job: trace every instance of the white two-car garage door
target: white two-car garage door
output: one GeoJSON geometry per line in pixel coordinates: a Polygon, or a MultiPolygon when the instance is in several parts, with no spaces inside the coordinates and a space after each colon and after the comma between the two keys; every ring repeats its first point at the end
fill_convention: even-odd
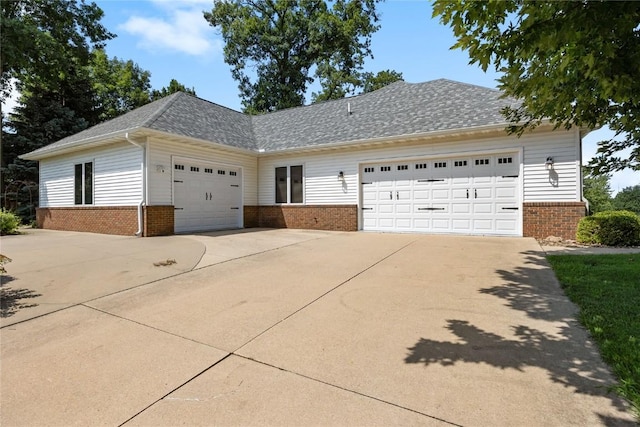
{"type": "Polygon", "coordinates": [[[361,170],[362,202],[362,222],[364,230],[387,231],[408,231],[489,235],[521,235],[519,191],[519,163],[517,154],[491,155],[420,160],[362,165],[361,170]]]}
{"type": "Polygon", "coordinates": [[[173,169],[173,182],[175,217],[175,233],[237,228],[242,226],[242,213],[241,168],[195,161],[175,159],[173,169]]]}

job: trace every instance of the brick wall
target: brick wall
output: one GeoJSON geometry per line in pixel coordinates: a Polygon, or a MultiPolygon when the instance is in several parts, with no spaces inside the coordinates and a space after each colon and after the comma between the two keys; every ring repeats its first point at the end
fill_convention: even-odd
{"type": "Polygon", "coordinates": [[[144,236],[148,237],[155,236],[171,235],[174,234],[174,206],[170,205],[163,206],[144,206],[144,236]]]}
{"type": "Polygon", "coordinates": [[[245,228],[249,228],[260,227],[259,216],[259,206],[243,206],[243,223],[245,228]]]}
{"type": "Polygon", "coordinates": [[[249,225],[247,221],[248,216],[253,222],[255,213],[257,211],[257,226],[261,227],[278,228],[291,228],[324,230],[345,231],[356,231],[358,226],[357,223],[357,205],[318,205],[292,206],[280,205],[278,206],[245,206],[245,227],[250,227],[256,225],[249,225]]]}
{"type": "Polygon", "coordinates": [[[58,208],[38,208],[36,211],[36,221],[39,228],[71,231],[92,232],[105,234],[128,235],[134,235],[138,229],[137,206],[126,206],[124,207],[80,207],[58,208]]]}
{"type": "Polygon", "coordinates": [[[584,217],[586,208],[585,203],[581,202],[525,202],[523,205],[523,235],[526,237],[533,237],[542,239],[551,236],[561,237],[564,239],[574,240],[576,235],[577,227],[579,220],[584,217]]]}

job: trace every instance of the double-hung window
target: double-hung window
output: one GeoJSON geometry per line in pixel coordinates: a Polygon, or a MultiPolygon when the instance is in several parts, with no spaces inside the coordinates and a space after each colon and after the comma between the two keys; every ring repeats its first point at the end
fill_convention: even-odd
{"type": "Polygon", "coordinates": [[[275,203],[303,203],[304,196],[303,195],[303,165],[297,165],[293,166],[275,167],[275,203]]]}
{"type": "Polygon", "coordinates": [[[74,191],[75,201],[75,205],[89,204],[93,204],[93,162],[87,162],[85,163],[75,164],[74,191]]]}

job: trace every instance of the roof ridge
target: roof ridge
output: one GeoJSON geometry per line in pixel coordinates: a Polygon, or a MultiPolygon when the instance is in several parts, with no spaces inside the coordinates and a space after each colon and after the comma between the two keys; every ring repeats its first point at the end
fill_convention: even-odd
{"type": "MultiPolygon", "coordinates": [[[[165,113],[168,109],[180,96],[184,92],[179,91],[172,94],[168,97],[171,99],[165,100],[164,105],[152,114],[139,125],[140,128],[146,127],[150,127],[161,115],[165,113]]],[[[164,100],[161,99],[157,101],[164,100]]]]}
{"type": "Polygon", "coordinates": [[[332,103],[345,102],[345,101],[349,102],[354,99],[366,97],[391,87],[403,84],[410,85],[415,83],[409,83],[403,80],[398,80],[373,91],[360,93],[335,99],[329,99],[318,102],[314,102],[307,104],[300,105],[254,115],[250,115],[253,123],[253,118],[271,116],[279,113],[288,112],[294,110],[314,108],[315,107],[332,103]]]}

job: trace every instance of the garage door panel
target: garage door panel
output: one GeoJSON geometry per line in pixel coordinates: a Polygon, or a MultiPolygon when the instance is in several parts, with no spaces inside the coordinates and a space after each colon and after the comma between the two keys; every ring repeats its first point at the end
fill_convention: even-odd
{"type": "Polygon", "coordinates": [[[390,204],[379,204],[378,207],[378,213],[383,214],[387,214],[394,213],[394,206],[390,204]]]}
{"type": "Polygon", "coordinates": [[[515,200],[517,196],[516,191],[517,191],[515,187],[513,186],[496,186],[495,188],[496,196],[494,196],[498,199],[513,199],[515,200]]]}
{"type": "Polygon", "coordinates": [[[452,189],[452,197],[454,200],[457,199],[469,199],[469,189],[467,188],[456,188],[452,189]]]}
{"type": "Polygon", "coordinates": [[[489,214],[493,213],[494,209],[494,203],[490,203],[486,202],[488,203],[474,203],[473,206],[473,213],[476,214],[489,214]]]}
{"type": "Polygon", "coordinates": [[[449,189],[434,189],[432,192],[432,199],[435,200],[440,200],[447,199],[447,201],[450,197],[450,193],[449,189]]]}
{"type": "Polygon", "coordinates": [[[176,232],[187,232],[231,228],[238,228],[241,224],[241,169],[227,166],[219,166],[191,161],[175,161],[174,166],[174,184],[175,228],[176,232]],[[185,169],[176,167],[179,165],[185,169]]]}
{"type": "Polygon", "coordinates": [[[445,218],[435,218],[432,220],[433,230],[436,231],[449,231],[451,227],[450,224],[450,220],[445,218]]]}
{"type": "Polygon", "coordinates": [[[455,232],[470,231],[471,229],[471,220],[467,218],[468,219],[455,219],[455,217],[452,221],[452,227],[455,232]]]}
{"type": "Polygon", "coordinates": [[[493,226],[493,221],[490,219],[474,219],[473,222],[473,226],[474,230],[479,230],[477,231],[488,233],[492,231],[494,227],[493,226]]]}
{"type": "Polygon", "coordinates": [[[469,203],[452,203],[451,208],[451,212],[455,214],[469,214],[471,211],[471,204],[469,203]]]}
{"type": "Polygon", "coordinates": [[[384,163],[367,166],[363,173],[363,181],[372,182],[372,186],[362,185],[362,206],[377,208],[362,212],[364,230],[443,232],[474,234],[518,234],[521,212],[503,208],[519,207],[519,184],[517,156],[509,154],[446,159],[424,160],[402,163],[384,163]],[[376,187],[375,192],[367,187],[376,187]],[[498,224],[497,219],[505,220],[498,224]],[[366,174],[372,169],[376,172],[366,174]]]}
{"type": "Polygon", "coordinates": [[[412,212],[412,204],[410,203],[406,203],[408,204],[397,204],[396,207],[396,213],[399,214],[411,214],[412,212]]]}
{"type": "Polygon", "coordinates": [[[430,191],[428,190],[418,190],[413,192],[413,196],[414,200],[418,201],[425,200],[429,200],[430,198],[430,191]]]}

